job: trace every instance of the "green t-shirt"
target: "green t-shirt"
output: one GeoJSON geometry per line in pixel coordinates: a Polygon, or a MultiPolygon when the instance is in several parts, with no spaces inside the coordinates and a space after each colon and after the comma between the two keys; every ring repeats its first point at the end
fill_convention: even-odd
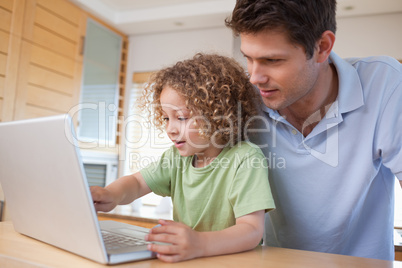
{"type": "Polygon", "coordinates": [[[164,152],[159,161],[152,163],[140,171],[150,189],[156,194],[163,196],[171,196],[173,204],[173,220],[183,223],[198,231],[217,231],[235,225],[235,219],[259,210],[267,211],[275,207],[268,180],[268,170],[266,160],[261,150],[253,144],[248,142],[241,142],[232,147],[225,147],[219,155],[207,166],[200,168],[195,168],[192,164],[193,156],[182,157],[174,146],[164,152]]]}

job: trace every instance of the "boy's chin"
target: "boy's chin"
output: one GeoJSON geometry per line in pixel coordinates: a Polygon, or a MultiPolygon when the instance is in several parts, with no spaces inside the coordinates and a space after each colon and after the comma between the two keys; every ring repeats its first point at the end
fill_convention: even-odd
{"type": "Polygon", "coordinates": [[[179,151],[180,156],[185,157],[191,156],[194,154],[190,154],[185,152],[181,152],[179,151]]]}

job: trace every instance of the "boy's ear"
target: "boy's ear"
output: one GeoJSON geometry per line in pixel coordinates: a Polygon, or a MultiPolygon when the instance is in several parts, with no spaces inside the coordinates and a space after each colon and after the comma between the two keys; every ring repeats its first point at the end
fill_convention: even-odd
{"type": "Polygon", "coordinates": [[[321,63],[327,60],[333,47],[335,40],[335,35],[332,31],[326,30],[322,35],[317,44],[318,49],[317,54],[317,62],[321,63]]]}

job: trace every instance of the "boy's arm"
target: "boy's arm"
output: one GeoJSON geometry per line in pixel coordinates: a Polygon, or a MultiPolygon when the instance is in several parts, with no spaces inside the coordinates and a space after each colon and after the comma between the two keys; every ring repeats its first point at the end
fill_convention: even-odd
{"type": "Polygon", "coordinates": [[[264,210],[260,210],[238,218],[235,225],[220,231],[204,232],[198,232],[183,224],[171,221],[160,220],[161,227],[153,228],[150,233],[146,238],[149,241],[156,241],[166,243],[170,243],[171,245],[148,244],[148,249],[158,253],[157,257],[162,260],[168,262],[175,262],[200,257],[228,254],[244,251],[252,249],[258,245],[262,238],[264,226],[264,210]]]}
{"type": "Polygon", "coordinates": [[[97,186],[93,186],[90,188],[96,211],[109,211],[118,205],[128,204],[132,202],[136,199],[146,194],[151,192],[150,188],[149,188],[140,172],[137,173],[121,177],[109,185],[104,188],[97,186]]]}

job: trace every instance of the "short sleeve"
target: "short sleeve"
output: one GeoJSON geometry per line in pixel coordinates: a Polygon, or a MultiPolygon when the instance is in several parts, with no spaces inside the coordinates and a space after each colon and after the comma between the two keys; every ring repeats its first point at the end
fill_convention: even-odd
{"type": "Polygon", "coordinates": [[[400,79],[399,84],[397,84],[391,95],[384,104],[384,108],[379,121],[377,129],[377,135],[376,150],[381,152],[382,161],[383,165],[390,169],[392,173],[396,175],[399,180],[402,180],[402,104],[402,79],[400,79]]]}
{"type": "Polygon", "coordinates": [[[143,177],[145,181],[151,190],[153,192],[158,195],[165,196],[171,196],[171,185],[172,173],[176,166],[174,161],[175,157],[174,149],[170,148],[162,154],[161,158],[157,161],[150,164],[146,167],[139,171],[143,177]]]}

